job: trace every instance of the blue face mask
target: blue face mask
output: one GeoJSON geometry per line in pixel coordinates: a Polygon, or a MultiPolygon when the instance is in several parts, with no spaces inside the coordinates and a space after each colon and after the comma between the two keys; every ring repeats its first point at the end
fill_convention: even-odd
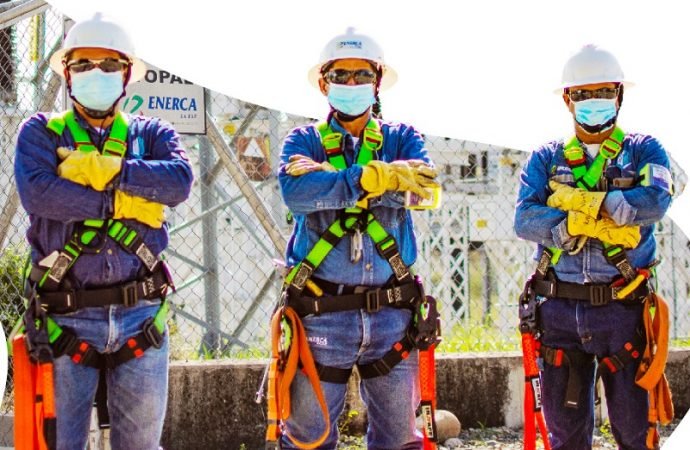
{"type": "Polygon", "coordinates": [[[374,88],[372,84],[351,85],[335,84],[330,84],[328,95],[329,104],[336,110],[342,113],[352,116],[358,116],[365,112],[375,101],[374,88]]]}
{"type": "Polygon", "coordinates": [[[616,103],[616,99],[589,99],[574,103],[575,119],[578,123],[592,127],[595,127],[603,125],[615,118],[617,114],[616,103]]]}
{"type": "Polygon", "coordinates": [[[86,72],[71,74],[71,92],[75,99],[84,107],[97,111],[108,111],[122,94],[124,89],[123,82],[123,76],[121,72],[106,73],[99,69],[94,69],[86,72]]]}

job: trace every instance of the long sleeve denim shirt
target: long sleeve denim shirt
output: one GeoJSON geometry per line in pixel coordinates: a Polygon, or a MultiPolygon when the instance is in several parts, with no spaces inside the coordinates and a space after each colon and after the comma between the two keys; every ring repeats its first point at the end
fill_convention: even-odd
{"type": "MultiPolygon", "coordinates": [[[[293,129],[284,142],[279,173],[279,180],[284,201],[295,217],[295,224],[286,252],[286,258],[289,265],[294,265],[303,259],[319,239],[321,235],[339,216],[341,210],[354,206],[365,194],[360,184],[362,168],[355,164],[360,147],[360,139],[355,146],[352,136],[341,127],[336,120],[332,118],[331,125],[334,131],[343,133],[344,152],[349,168],[336,172],[317,171],[294,177],[284,172],[290,156],[298,154],[305,155],[318,162],[327,161],[316,125],[309,125],[293,129]]],[[[346,235],[329,254],[313,275],[339,284],[375,286],[383,285],[393,275],[389,263],[378,254],[371,238],[363,232],[363,256],[356,264],[350,261],[351,236],[346,235]]],[[[396,241],[402,258],[406,265],[411,266],[416,260],[417,248],[410,211],[404,208],[404,196],[398,192],[387,192],[383,195],[369,200],[369,207],[378,221],[396,241]]],[[[387,162],[398,160],[419,159],[431,164],[425,148],[423,138],[413,127],[404,124],[383,122],[381,128],[384,144],[377,154],[377,159],[387,162]]]]}
{"type": "MultiPolygon", "coordinates": [[[[671,187],[663,188],[664,180],[654,183],[642,183],[643,176],[640,172],[649,164],[658,166],[657,174],[667,172],[670,183],[670,165],[668,156],[662,146],[655,138],[640,134],[627,134],[621,152],[607,167],[604,174],[607,180],[608,190],[603,207],[618,225],[640,225],[641,240],[637,248],[626,250],[629,261],[636,268],[642,268],[651,264],[656,256],[655,223],[662,219],[671,202],[671,187]]],[[[575,186],[574,178],[563,153],[563,141],[555,141],[544,145],[532,153],[520,176],[520,185],[515,216],[514,227],[518,237],[538,243],[535,259],[537,259],[545,246],[568,250],[573,248],[576,239],[567,233],[567,212],[545,205],[551,192],[548,185],[550,179],[575,186]]],[[[582,251],[574,255],[564,251],[554,269],[559,280],[580,283],[610,283],[620,272],[605,259],[600,240],[590,238],[582,251]]],[[[584,150],[588,168],[594,159],[584,150]]]]}
{"type": "MultiPolygon", "coordinates": [[[[108,219],[114,215],[114,190],[109,188],[101,192],[57,176],[57,167],[60,162],[56,152],[57,147],[76,148],[68,128],[59,136],[45,127],[50,116],[39,112],[21,124],[16,147],[15,175],[20,201],[31,218],[27,238],[31,248],[31,257],[34,265],[52,252],[62,250],[75,231],[75,225],[87,219],[108,219]]],[[[140,116],[129,116],[127,150],[120,174],[114,178],[113,187],[130,195],[137,196],[172,207],[184,201],[189,195],[193,179],[192,167],[175,131],[170,124],[155,118],[140,116]]],[[[66,275],[75,289],[100,287],[119,284],[136,279],[146,271],[138,256],[126,251],[111,239],[106,238],[103,249],[97,254],[83,253],[66,275]]],[[[168,244],[167,223],[157,230],[135,220],[119,219],[127,226],[135,229],[155,255],[160,254],[168,244]]],[[[98,131],[91,127],[75,111],[75,116],[82,128],[88,132],[93,143],[100,149],[110,132],[110,128],[98,131]]]]}

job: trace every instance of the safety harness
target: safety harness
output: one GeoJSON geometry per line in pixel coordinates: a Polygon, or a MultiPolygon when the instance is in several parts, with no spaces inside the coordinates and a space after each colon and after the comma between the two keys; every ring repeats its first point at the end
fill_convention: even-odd
{"type": "MultiPolygon", "coordinates": [[[[621,276],[609,284],[583,284],[563,282],[557,279],[554,272],[549,266],[557,263],[561,251],[557,249],[544,249],[536,270],[527,282],[520,301],[521,325],[537,340],[540,336],[537,312],[538,303],[537,296],[548,298],[563,298],[589,302],[595,306],[605,305],[612,301],[639,302],[644,298],[644,316],[649,316],[652,303],[664,303],[652,290],[649,283],[656,262],[649,267],[636,269],[631,265],[623,247],[602,242],[605,259],[617,268],[621,276]]],[[[612,133],[601,145],[599,151],[588,169],[585,154],[576,135],[564,145],[564,156],[572,172],[576,184],[580,189],[591,190],[599,187],[607,161],[616,158],[621,151],[625,133],[617,126],[612,133]]],[[[591,363],[595,356],[576,350],[568,350],[548,347],[535,342],[537,351],[532,355],[525,351],[525,340],[523,331],[523,355],[527,377],[527,365],[531,366],[531,358],[541,357],[545,363],[558,367],[569,367],[569,373],[564,406],[570,408],[578,408],[582,383],[574,370],[578,365],[591,363]]],[[[668,388],[663,371],[665,365],[668,342],[666,338],[666,348],[654,359],[657,364],[654,371],[647,379],[654,379],[653,389],[638,384],[650,392],[650,429],[648,433],[647,444],[649,448],[656,448],[649,443],[658,445],[657,423],[672,419],[673,411],[668,388]],[[664,404],[661,414],[652,404],[654,395],[657,401],[664,404]]],[[[638,361],[642,354],[650,352],[650,342],[645,349],[641,329],[636,338],[624,344],[622,349],[610,356],[599,358],[595,379],[607,372],[615,374],[628,364],[638,361]]],[[[648,342],[650,334],[654,334],[645,322],[645,329],[648,342]]],[[[665,333],[668,334],[668,320],[665,321],[665,333]]],[[[531,443],[529,448],[535,448],[531,443]]]]}
{"type": "MultiPolygon", "coordinates": [[[[13,343],[15,370],[21,370],[27,377],[15,377],[17,384],[16,389],[22,393],[16,403],[15,442],[27,449],[36,447],[33,443],[40,441],[41,448],[55,448],[55,414],[52,376],[53,360],[63,355],[68,355],[73,362],[101,370],[96,399],[100,427],[104,428],[109,426],[105,377],[105,369],[112,369],[135,358],[140,358],[149,347],[160,348],[164,338],[166,319],[169,307],[165,299],[169,287],[175,289],[166,265],[146,245],[137,231],[116,220],[90,219],[75,226],[73,235],[63,247],[26,271],[28,308],[23,317],[23,332],[15,337],[13,343]],[[161,305],[154,317],[147,319],[142,325],[142,333],[129,339],[121,349],[113,353],[99,353],[90,344],[77,338],[73,332],[59,326],[47,313],[68,313],[82,308],[120,304],[133,307],[139,299],[155,299],[162,298],[161,305]],[[104,247],[107,239],[113,239],[127,252],[137,255],[147,270],[147,275],[138,280],[113,287],[73,290],[65,276],[82,254],[98,254],[104,247]]],[[[74,112],[70,110],[49,120],[46,127],[59,136],[68,128],[74,140],[77,151],[98,151],[86,132],[76,121],[74,112]]],[[[110,133],[103,146],[102,155],[125,157],[128,122],[121,113],[116,113],[110,133]]]]}
{"type": "MultiPolygon", "coordinates": [[[[413,319],[404,337],[399,341],[379,360],[369,364],[357,366],[360,376],[365,379],[386,375],[416,348],[420,350],[421,409],[424,422],[425,450],[436,449],[437,436],[434,416],[435,406],[435,383],[434,348],[440,340],[439,317],[434,298],[425,294],[420,277],[413,275],[402,259],[396,241],[376,219],[373,213],[360,201],[358,206],[342,210],[339,217],[327,229],[302,261],[297,264],[287,273],[280,305],[274,316],[273,323],[280,322],[276,317],[285,317],[287,310],[296,313],[295,322],[304,315],[363,309],[370,313],[375,313],[385,306],[412,309],[413,319]],[[392,281],[384,287],[354,286],[343,286],[312,277],[313,273],[329,254],[346,235],[351,235],[351,262],[356,263],[361,257],[363,232],[371,238],[380,256],[390,263],[393,274],[392,281]]],[[[342,134],[334,131],[326,121],[317,125],[323,148],[330,164],[340,171],[348,167],[344,154],[342,134]]],[[[376,157],[383,144],[383,138],[378,121],[371,119],[363,131],[359,153],[356,164],[365,165],[376,157]]],[[[343,369],[314,363],[320,381],[345,384],[348,380],[353,368],[343,369]]],[[[279,407],[271,403],[269,393],[269,425],[266,436],[267,448],[279,448],[280,426],[271,422],[271,411],[279,411],[279,407]]],[[[274,334],[273,357],[269,372],[269,386],[279,379],[281,353],[276,351],[276,338],[274,334]]],[[[300,353],[305,353],[304,359],[311,358],[308,345],[298,345],[300,353]]],[[[320,386],[311,382],[318,398],[320,386]]],[[[327,423],[331,423],[327,411],[322,407],[327,423]]],[[[310,443],[303,448],[313,448],[319,444],[310,443]]],[[[288,375],[282,375],[283,379],[292,380],[288,375]]],[[[307,369],[307,374],[312,382],[312,376],[307,369]]],[[[322,439],[329,435],[326,429],[322,439]]],[[[285,332],[279,336],[285,340],[285,332]]]]}

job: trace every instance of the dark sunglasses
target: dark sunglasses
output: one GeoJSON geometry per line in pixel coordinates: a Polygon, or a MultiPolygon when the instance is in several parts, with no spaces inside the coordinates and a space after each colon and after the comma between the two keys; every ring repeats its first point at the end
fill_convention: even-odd
{"type": "Polygon", "coordinates": [[[90,71],[97,67],[101,69],[103,72],[110,73],[121,71],[128,67],[131,63],[127,60],[110,58],[99,60],[95,60],[81,59],[74,62],[70,62],[66,63],[67,69],[75,73],[81,73],[90,71]]]}
{"type": "Polygon", "coordinates": [[[599,99],[613,99],[617,97],[619,92],[619,87],[613,88],[601,88],[594,90],[587,90],[581,89],[573,90],[569,90],[568,94],[572,102],[577,102],[594,98],[599,99]]]}
{"type": "Polygon", "coordinates": [[[373,84],[376,80],[376,73],[370,69],[359,69],[354,71],[343,69],[332,69],[324,73],[323,77],[327,82],[335,84],[347,84],[350,79],[354,79],[356,85],[365,84],[373,84]]]}

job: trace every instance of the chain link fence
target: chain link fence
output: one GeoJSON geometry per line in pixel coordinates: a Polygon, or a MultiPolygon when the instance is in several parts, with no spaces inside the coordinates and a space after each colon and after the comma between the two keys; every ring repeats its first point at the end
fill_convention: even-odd
{"type": "MultiPolygon", "coordinates": [[[[268,356],[268,324],[282,281],[273,260],[281,258],[291,227],[280,195],[275,173],[282,140],[291,128],[313,120],[274,111],[209,91],[206,95],[207,135],[184,135],[183,140],[195,169],[195,182],[190,200],[166,212],[172,241],[165,254],[177,283],[177,292],[170,297],[174,309],[170,322],[172,358],[182,360],[268,356]]],[[[414,213],[420,253],[416,269],[425,278],[427,290],[440,301],[444,334],[443,352],[518,350],[516,302],[526,279],[534,269],[534,244],[518,240],[511,229],[519,172],[528,154],[516,150],[461,140],[425,136],[427,147],[439,169],[444,190],[441,209],[414,213]]],[[[29,220],[18,202],[13,179],[14,144],[20,122],[37,111],[61,111],[64,107],[63,85],[47,66],[48,58],[61,43],[64,17],[41,1],[0,2],[0,144],[3,155],[0,162],[0,316],[7,335],[22,311],[21,269],[29,252],[24,238],[29,220]]],[[[672,337],[681,341],[690,338],[690,242],[668,218],[658,228],[661,264],[658,281],[663,295],[670,300],[673,316],[672,337]]],[[[11,409],[11,401],[4,401],[3,410],[11,409]]]]}

